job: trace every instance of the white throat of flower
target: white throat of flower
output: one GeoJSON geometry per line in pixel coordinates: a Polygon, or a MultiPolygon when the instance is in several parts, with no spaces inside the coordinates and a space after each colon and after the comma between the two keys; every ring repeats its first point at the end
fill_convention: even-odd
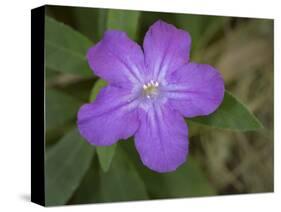
{"type": "Polygon", "coordinates": [[[159,87],[159,83],[156,81],[152,80],[147,83],[143,85],[143,93],[146,98],[150,99],[154,97],[158,94],[159,87]]]}

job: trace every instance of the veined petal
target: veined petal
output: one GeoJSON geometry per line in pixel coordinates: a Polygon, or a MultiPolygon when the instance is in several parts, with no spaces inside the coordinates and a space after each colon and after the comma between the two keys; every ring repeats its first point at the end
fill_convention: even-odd
{"type": "Polygon", "coordinates": [[[112,84],[125,85],[132,82],[142,82],[142,73],[144,70],[144,59],[143,52],[140,46],[129,38],[126,33],[121,31],[115,30],[108,30],[105,34],[102,40],[94,46],[89,49],[87,56],[90,66],[96,75],[99,76],[108,82],[112,84]]]}
{"type": "Polygon", "coordinates": [[[223,79],[221,75],[216,69],[209,65],[203,64],[190,63],[182,67],[178,70],[173,73],[169,80],[169,85],[166,89],[167,94],[166,95],[169,99],[170,104],[173,108],[177,110],[183,115],[187,117],[192,117],[204,115],[207,115],[215,111],[221,103],[223,99],[224,95],[224,83],[223,79]]]}
{"type": "Polygon", "coordinates": [[[108,86],[101,91],[94,102],[82,106],[78,114],[78,127],[81,135],[90,143],[96,145],[111,145],[115,143],[120,139],[126,139],[134,134],[137,129],[139,125],[138,116],[136,108],[136,103],[131,97],[130,92],[125,89],[120,88],[111,86],[108,86]]]}
{"type": "Polygon", "coordinates": [[[170,73],[174,71],[184,64],[188,62],[191,43],[191,38],[188,32],[178,29],[174,26],[166,23],[162,21],[157,21],[151,26],[145,36],[144,43],[144,47],[145,61],[147,68],[150,73],[151,77],[155,80],[160,80],[170,73]]]}
{"type": "Polygon", "coordinates": [[[185,162],[187,156],[188,150],[188,130],[184,120],[179,113],[170,109],[168,105],[164,104],[152,104],[148,111],[142,110],[140,108],[139,114],[140,122],[140,126],[138,130],[135,135],[135,144],[136,148],[140,155],[142,161],[144,165],[155,171],[160,172],[167,172],[174,171],[178,167],[185,162]]]}

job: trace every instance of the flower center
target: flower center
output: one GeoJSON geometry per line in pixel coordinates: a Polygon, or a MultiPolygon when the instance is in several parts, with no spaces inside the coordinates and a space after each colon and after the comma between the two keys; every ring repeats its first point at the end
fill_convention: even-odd
{"type": "Polygon", "coordinates": [[[157,95],[158,94],[158,90],[159,84],[157,81],[152,80],[147,83],[143,85],[143,93],[145,97],[149,99],[157,95]]]}

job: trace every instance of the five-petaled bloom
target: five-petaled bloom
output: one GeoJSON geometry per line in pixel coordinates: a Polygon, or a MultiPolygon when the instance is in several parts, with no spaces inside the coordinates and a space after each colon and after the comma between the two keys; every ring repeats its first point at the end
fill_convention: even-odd
{"type": "Polygon", "coordinates": [[[144,38],[143,50],[138,44],[128,38],[125,32],[114,30],[107,31],[101,41],[89,49],[87,56],[90,66],[96,75],[107,81],[109,85],[101,90],[94,102],[82,106],[78,114],[78,127],[81,134],[89,143],[100,146],[112,145],[120,139],[126,139],[131,136],[135,135],[135,146],[144,165],[157,172],[171,172],[185,162],[188,154],[188,129],[183,117],[191,117],[207,115],[215,111],[223,100],[224,92],[224,82],[219,72],[209,65],[192,63],[189,62],[189,53],[191,45],[191,39],[188,33],[162,21],[156,21],[149,29],[144,38]]]}

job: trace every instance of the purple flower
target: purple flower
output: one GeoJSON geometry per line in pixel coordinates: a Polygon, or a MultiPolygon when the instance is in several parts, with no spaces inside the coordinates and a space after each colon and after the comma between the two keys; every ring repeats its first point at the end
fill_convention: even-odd
{"type": "Polygon", "coordinates": [[[149,29],[145,36],[143,49],[136,43],[128,38],[125,32],[114,30],[110,30],[106,32],[102,40],[94,46],[90,48],[87,55],[90,66],[95,74],[108,82],[108,86],[101,90],[94,102],[82,106],[78,114],[78,126],[81,134],[89,143],[100,146],[112,145],[121,139],[126,139],[131,136],[135,135],[135,145],[144,165],[157,172],[166,172],[173,171],[186,161],[188,150],[188,129],[183,117],[191,117],[207,115],[215,111],[223,100],[224,92],[224,82],[219,72],[209,65],[192,63],[189,62],[189,53],[191,45],[190,34],[162,21],[156,21],[149,29]]]}

